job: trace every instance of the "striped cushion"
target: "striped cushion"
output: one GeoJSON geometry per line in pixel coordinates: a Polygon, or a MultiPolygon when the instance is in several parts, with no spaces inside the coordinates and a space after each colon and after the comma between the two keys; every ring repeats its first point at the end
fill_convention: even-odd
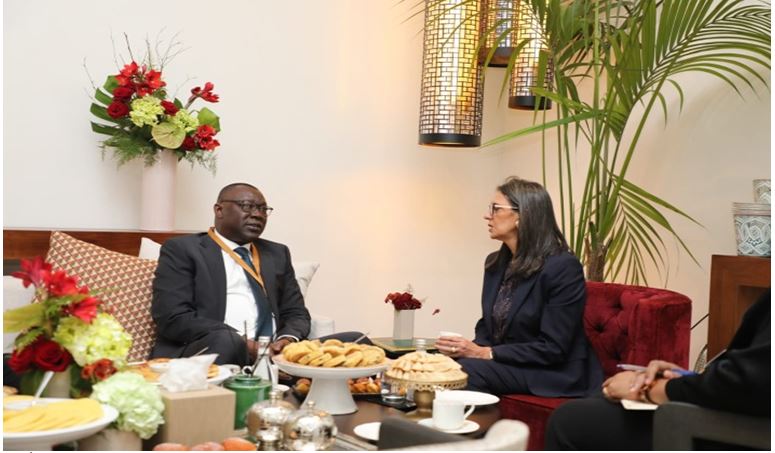
{"type": "Polygon", "coordinates": [[[80,284],[85,284],[93,291],[97,291],[100,298],[133,338],[133,344],[130,350],[128,361],[147,360],[155,339],[155,325],[151,317],[150,311],[154,273],[157,264],[155,260],[147,260],[109,250],[74,238],[61,232],[52,232],[47,260],[51,263],[54,269],[62,269],[70,275],[78,276],[80,284]]]}

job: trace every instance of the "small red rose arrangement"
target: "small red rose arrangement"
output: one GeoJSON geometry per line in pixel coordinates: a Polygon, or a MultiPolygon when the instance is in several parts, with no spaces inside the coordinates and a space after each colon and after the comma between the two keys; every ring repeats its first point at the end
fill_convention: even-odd
{"type": "Polygon", "coordinates": [[[402,310],[414,310],[422,308],[422,302],[413,296],[411,286],[408,286],[406,290],[402,292],[392,292],[387,295],[385,299],[385,303],[392,303],[395,310],[401,311],[402,310]]]}
{"type": "Polygon", "coordinates": [[[219,117],[206,106],[194,111],[192,104],[198,100],[210,103],[219,103],[219,95],[214,93],[214,84],[210,82],[193,88],[184,103],[179,98],[168,99],[167,84],[162,77],[162,70],[153,65],[150,61],[158,62],[160,68],[173,56],[168,54],[159,58],[150,58],[148,63],[140,64],[133,60],[123,66],[117,74],[110,74],[102,87],[95,87],[95,95],[89,111],[103,122],[91,122],[92,130],[96,133],[109,136],[101,144],[102,148],[112,150],[120,165],[136,158],[143,158],[147,165],[152,165],[158,158],[159,152],[163,149],[173,150],[179,160],[185,159],[192,163],[199,163],[215,173],[215,156],[212,151],[221,144],[215,137],[220,131],[219,117]]]}
{"type": "Polygon", "coordinates": [[[106,378],[115,373],[117,368],[124,365],[132,342],[131,337],[116,319],[103,308],[102,301],[92,294],[88,287],[79,285],[77,277],[67,275],[63,270],[53,270],[51,265],[39,257],[32,260],[21,260],[21,272],[15,272],[11,275],[21,279],[24,287],[34,286],[35,292],[31,304],[4,312],[4,333],[20,332],[15,341],[9,365],[14,372],[22,376],[21,388],[24,393],[30,393],[35,390],[45,371],[62,372],[70,370],[74,395],[81,390],[88,390],[90,384],[106,378]]]}

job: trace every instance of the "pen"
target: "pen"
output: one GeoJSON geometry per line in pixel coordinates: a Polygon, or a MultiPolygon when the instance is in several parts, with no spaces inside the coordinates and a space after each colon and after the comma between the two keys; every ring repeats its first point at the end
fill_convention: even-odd
{"type": "MultiPolygon", "coordinates": [[[[646,371],[647,367],[643,366],[628,364],[616,364],[617,368],[627,371],[646,371]]],[[[696,372],[679,369],[671,369],[670,371],[677,374],[681,376],[690,376],[698,374],[696,372]]],[[[661,371],[658,375],[662,375],[661,371]]]]}

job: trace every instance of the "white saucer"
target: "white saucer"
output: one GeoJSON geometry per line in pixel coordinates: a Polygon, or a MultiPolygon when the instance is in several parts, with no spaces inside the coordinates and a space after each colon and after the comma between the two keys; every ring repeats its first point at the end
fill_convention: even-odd
{"type": "Polygon", "coordinates": [[[495,404],[499,402],[499,397],[488,393],[465,390],[444,390],[436,393],[436,398],[439,399],[459,401],[467,405],[477,405],[475,406],[495,404]]]}
{"type": "Polygon", "coordinates": [[[451,434],[462,434],[471,433],[476,431],[480,428],[479,424],[471,420],[466,420],[463,425],[459,428],[452,430],[443,430],[434,426],[432,418],[425,418],[427,419],[422,419],[417,422],[418,424],[451,434]]]}
{"type": "Polygon", "coordinates": [[[286,385],[282,384],[275,384],[273,387],[274,390],[280,390],[284,395],[290,388],[290,387],[286,385]]]}
{"type": "Polygon", "coordinates": [[[354,428],[354,433],[359,436],[368,440],[375,441],[379,440],[379,433],[381,422],[372,422],[370,423],[365,423],[358,425],[354,428]]]}

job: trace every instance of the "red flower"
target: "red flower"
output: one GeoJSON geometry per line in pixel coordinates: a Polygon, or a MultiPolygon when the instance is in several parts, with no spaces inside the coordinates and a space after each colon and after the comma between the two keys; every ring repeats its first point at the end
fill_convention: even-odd
{"type": "Polygon", "coordinates": [[[196,143],[193,137],[190,136],[186,136],[181,146],[183,150],[189,151],[194,150],[196,147],[196,143]]]}
{"type": "Polygon", "coordinates": [[[63,270],[58,270],[48,276],[46,280],[47,290],[50,295],[57,297],[75,295],[80,293],[80,289],[77,285],[77,277],[69,277],[63,270]]]}
{"type": "Polygon", "coordinates": [[[205,82],[204,88],[196,87],[191,90],[192,95],[189,101],[193,100],[197,97],[201,97],[203,99],[208,102],[217,103],[219,100],[219,95],[212,93],[213,87],[214,89],[214,84],[210,82],[205,82]]]}
{"type": "Polygon", "coordinates": [[[21,350],[15,348],[9,360],[8,364],[15,374],[20,374],[26,372],[33,363],[35,352],[37,345],[40,341],[40,339],[38,339],[21,350]]]}
{"type": "Polygon", "coordinates": [[[136,62],[133,61],[129,64],[125,65],[118,75],[115,76],[120,86],[132,86],[132,77],[136,75],[138,71],[138,66],[136,62]]]}
{"type": "Polygon", "coordinates": [[[72,357],[68,351],[55,342],[47,339],[41,340],[35,351],[34,358],[34,363],[43,370],[59,372],[66,370],[72,361],[72,357]]]}
{"type": "Polygon", "coordinates": [[[129,114],[130,109],[125,103],[115,100],[107,107],[107,112],[112,118],[117,119],[121,118],[129,114]]]}
{"type": "Polygon", "coordinates": [[[81,376],[81,378],[85,380],[90,381],[94,373],[94,371],[96,366],[96,362],[94,363],[88,364],[82,368],[80,376],[81,376]]]}
{"type": "Polygon", "coordinates": [[[145,72],[145,66],[143,66],[142,71],[138,78],[140,83],[137,83],[137,96],[142,97],[151,94],[158,89],[166,85],[166,83],[161,78],[161,72],[152,70],[145,72]]]}
{"type": "Polygon", "coordinates": [[[118,86],[113,90],[114,101],[125,102],[129,100],[134,93],[134,88],[127,86],[118,86]]]}
{"type": "Polygon", "coordinates": [[[23,285],[26,289],[31,284],[37,287],[47,278],[50,273],[52,265],[44,261],[42,257],[37,257],[32,260],[22,259],[21,264],[22,271],[11,273],[12,276],[23,280],[23,285]]]}
{"type": "Polygon", "coordinates": [[[174,116],[179,110],[179,108],[172,102],[166,100],[162,100],[161,104],[165,111],[165,114],[172,116],[174,116]]]}
{"type": "Polygon", "coordinates": [[[215,149],[216,147],[220,145],[219,141],[211,137],[204,137],[197,141],[200,149],[211,151],[215,149]]]}
{"type": "Polygon", "coordinates": [[[93,363],[87,365],[82,369],[81,374],[82,379],[94,382],[97,382],[106,379],[116,373],[117,371],[113,363],[110,359],[101,359],[93,363]]]}
{"type": "Polygon", "coordinates": [[[97,380],[101,381],[106,379],[116,373],[117,371],[113,363],[110,359],[101,359],[95,362],[94,375],[97,380]]]}
{"type": "Polygon", "coordinates": [[[211,126],[206,124],[198,127],[196,134],[197,137],[202,138],[214,136],[216,133],[215,129],[211,126]]]}
{"type": "Polygon", "coordinates": [[[160,71],[150,70],[145,75],[145,82],[147,86],[153,90],[160,88],[167,84],[161,78],[162,73],[160,71]]]}
{"type": "Polygon", "coordinates": [[[64,312],[78,318],[87,323],[90,323],[96,317],[98,306],[102,303],[99,299],[90,296],[79,302],[77,302],[65,307],[64,312]]]}
{"type": "Polygon", "coordinates": [[[205,150],[212,150],[221,144],[215,139],[213,137],[217,132],[212,126],[208,125],[201,125],[197,130],[194,136],[194,140],[198,148],[205,150]]]}
{"type": "Polygon", "coordinates": [[[136,62],[133,61],[129,64],[125,65],[123,69],[120,71],[120,75],[127,77],[130,77],[134,75],[138,72],[138,66],[136,62]]]}
{"type": "Polygon", "coordinates": [[[422,302],[415,298],[411,293],[407,292],[400,293],[396,292],[397,293],[389,293],[385,299],[385,303],[391,302],[394,306],[394,310],[411,310],[418,309],[422,307],[422,302]]]}

